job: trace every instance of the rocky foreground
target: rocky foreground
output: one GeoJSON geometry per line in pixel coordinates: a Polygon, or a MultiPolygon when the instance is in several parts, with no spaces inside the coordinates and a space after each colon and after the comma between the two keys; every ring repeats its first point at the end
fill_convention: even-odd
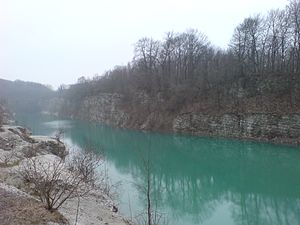
{"type": "Polygon", "coordinates": [[[21,175],[23,165],[29,160],[37,159],[41,162],[47,162],[59,160],[58,152],[62,152],[65,147],[60,141],[54,138],[32,136],[24,127],[5,125],[0,128],[0,220],[0,225],[25,225],[29,224],[46,225],[69,224],[86,225],[90,224],[107,225],[123,225],[131,223],[117,213],[114,206],[115,205],[111,198],[99,190],[93,190],[87,195],[80,199],[80,204],[77,210],[78,199],[74,198],[67,200],[59,209],[52,212],[46,209],[44,204],[38,199],[37,195],[30,190],[30,184],[26,183],[21,175]]]}

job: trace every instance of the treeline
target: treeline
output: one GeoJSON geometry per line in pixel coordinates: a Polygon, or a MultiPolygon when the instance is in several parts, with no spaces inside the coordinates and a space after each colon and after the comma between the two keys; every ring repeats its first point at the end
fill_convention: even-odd
{"type": "Polygon", "coordinates": [[[235,28],[231,42],[226,50],[213,47],[204,34],[195,30],[189,30],[183,33],[168,32],[162,40],[155,40],[151,38],[142,38],[135,44],[133,60],[126,66],[118,66],[102,75],[89,79],[81,77],[76,84],[67,89],[61,86],[58,92],[69,100],[78,101],[87,96],[94,95],[105,92],[112,93],[120,93],[127,97],[132,97],[138,92],[144,92],[151,96],[161,92],[167,98],[176,98],[176,104],[184,105],[185,102],[204,101],[209,99],[219,111],[229,105],[237,110],[245,103],[239,99],[254,98],[255,104],[260,105],[266,101],[278,101],[277,96],[285,97],[282,101],[288,102],[289,107],[298,107],[298,98],[300,91],[300,0],[291,0],[284,10],[272,10],[265,16],[259,15],[248,17],[235,28]],[[264,98],[267,94],[271,98],[264,98]]]}
{"type": "Polygon", "coordinates": [[[235,29],[230,49],[233,53],[237,61],[239,68],[238,72],[241,74],[258,73],[262,74],[267,73],[299,73],[300,69],[300,1],[292,0],[285,10],[271,10],[266,17],[258,16],[247,18],[235,29]]]}
{"type": "Polygon", "coordinates": [[[39,112],[43,110],[48,104],[49,100],[55,96],[55,92],[49,88],[41,84],[32,82],[26,82],[18,80],[14,81],[5,80],[0,78],[0,103],[2,102],[4,104],[14,113],[26,113],[39,112]]]}

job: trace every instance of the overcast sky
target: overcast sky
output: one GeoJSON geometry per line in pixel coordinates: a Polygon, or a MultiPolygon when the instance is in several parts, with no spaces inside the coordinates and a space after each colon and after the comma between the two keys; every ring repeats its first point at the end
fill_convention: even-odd
{"type": "Polygon", "coordinates": [[[95,74],[100,74],[116,65],[125,65],[133,58],[133,47],[135,42],[142,37],[150,37],[161,40],[167,31],[183,32],[190,28],[196,29],[207,35],[212,44],[219,47],[226,48],[229,42],[234,29],[245,17],[259,13],[266,14],[270,9],[279,8],[284,8],[288,0],[156,0],[148,1],[144,0],[0,0],[0,78],[12,80],[18,79],[52,85],[55,89],[60,83],[68,84],[76,82],[78,77],[83,76],[91,77],[95,74]]]}

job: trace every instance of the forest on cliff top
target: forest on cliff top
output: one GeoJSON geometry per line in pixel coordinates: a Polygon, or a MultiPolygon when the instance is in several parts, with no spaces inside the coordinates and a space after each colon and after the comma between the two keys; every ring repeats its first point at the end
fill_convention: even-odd
{"type": "Polygon", "coordinates": [[[204,34],[196,30],[191,29],[181,33],[168,32],[161,41],[146,37],[141,39],[134,45],[134,59],[125,66],[118,66],[101,76],[96,76],[91,79],[83,77],[79,78],[77,83],[67,88],[63,85],[59,87],[58,95],[75,104],[80,102],[88,96],[96,96],[102,93],[120,93],[123,97],[123,103],[134,104],[137,93],[143,93],[155,99],[162,98],[169,102],[159,109],[170,112],[186,110],[199,111],[206,113],[220,113],[229,112],[233,113],[258,112],[280,113],[285,112],[299,112],[300,106],[300,0],[291,0],[285,9],[270,10],[266,15],[257,15],[246,18],[235,28],[231,41],[227,49],[222,49],[212,46],[204,34]]]}

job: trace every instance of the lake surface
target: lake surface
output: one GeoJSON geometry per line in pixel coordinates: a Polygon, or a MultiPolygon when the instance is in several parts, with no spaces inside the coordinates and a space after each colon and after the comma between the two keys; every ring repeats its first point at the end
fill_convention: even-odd
{"type": "Polygon", "coordinates": [[[19,124],[30,128],[35,135],[51,135],[59,128],[66,130],[64,139],[70,146],[81,147],[89,144],[104,152],[106,159],[106,166],[113,183],[123,181],[118,190],[120,194],[119,208],[122,213],[129,217],[133,216],[141,212],[145,207],[145,194],[142,190],[146,183],[145,162],[148,158],[151,170],[152,196],[156,203],[158,210],[168,217],[169,225],[192,225],[196,224],[211,225],[296,225],[300,224],[300,148],[290,147],[259,143],[212,138],[205,138],[186,135],[148,133],[108,127],[103,125],[71,120],[59,120],[48,117],[36,115],[27,116],[22,115],[17,117],[19,124]]]}

